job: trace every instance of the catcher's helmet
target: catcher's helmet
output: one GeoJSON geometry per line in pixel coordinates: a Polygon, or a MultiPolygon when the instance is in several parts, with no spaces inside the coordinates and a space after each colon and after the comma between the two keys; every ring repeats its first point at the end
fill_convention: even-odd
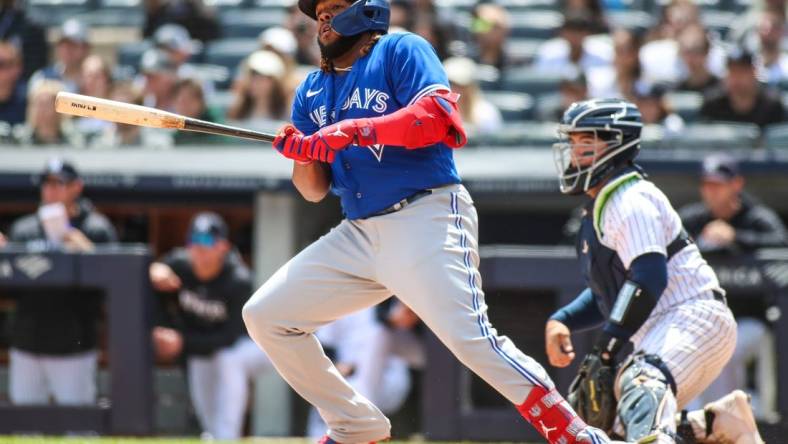
{"type": "MultiPolygon", "coordinates": [[[[387,33],[389,27],[390,13],[390,8],[387,0],[356,0],[345,10],[332,18],[331,25],[335,32],[343,36],[351,36],[359,34],[366,31],[378,31],[383,33],[387,33]]],[[[298,6],[301,11],[317,21],[316,11],[316,7],[319,0],[298,0],[298,6]]]]}
{"type": "Polygon", "coordinates": [[[558,127],[558,142],[553,145],[554,157],[558,173],[561,192],[567,194],[581,194],[608,178],[611,174],[634,159],[638,154],[640,147],[640,136],[642,125],[640,112],[634,104],[620,99],[596,99],[573,103],[565,112],[558,127]],[[589,133],[594,136],[593,143],[572,143],[569,135],[573,133],[589,133]],[[582,151],[584,145],[586,150],[582,151]]]}

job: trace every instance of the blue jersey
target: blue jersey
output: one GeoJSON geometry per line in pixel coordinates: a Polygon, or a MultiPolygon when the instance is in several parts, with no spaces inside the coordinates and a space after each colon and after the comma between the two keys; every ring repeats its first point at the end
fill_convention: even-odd
{"type": "MultiPolygon", "coordinates": [[[[449,90],[447,77],[431,45],[421,37],[410,33],[386,34],[375,44],[369,54],[356,60],[349,72],[328,74],[321,71],[311,72],[297,90],[293,105],[292,122],[303,133],[312,134],[320,128],[345,119],[376,117],[394,112],[437,90],[449,90]]],[[[339,196],[345,216],[350,219],[365,218],[421,190],[461,182],[455,167],[451,148],[441,143],[421,149],[409,150],[395,145],[361,147],[353,145],[338,153],[331,166],[332,176],[331,188],[333,193],[339,196]]]]}

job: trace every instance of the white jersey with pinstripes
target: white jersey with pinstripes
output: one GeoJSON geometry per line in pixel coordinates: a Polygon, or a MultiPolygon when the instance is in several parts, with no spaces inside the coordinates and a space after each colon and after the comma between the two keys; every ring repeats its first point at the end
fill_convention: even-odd
{"type": "MultiPolygon", "coordinates": [[[[732,354],[736,340],[735,322],[730,311],[725,305],[714,299],[712,291],[722,291],[715,273],[703,258],[694,243],[680,250],[667,263],[668,283],[650,317],[631,339],[637,351],[658,355],[670,370],[678,389],[676,395],[677,407],[681,408],[706,388],[716,377],[732,354]]],[[[616,251],[625,268],[629,269],[633,260],[644,254],[656,252],[667,256],[667,247],[680,233],[682,226],[680,218],[665,195],[651,182],[644,180],[631,180],[622,184],[610,195],[601,212],[598,236],[603,245],[616,251]]]]}
{"type": "MultiPolygon", "coordinates": [[[[680,218],[665,195],[652,183],[646,180],[633,180],[619,186],[605,204],[601,216],[601,232],[600,241],[603,245],[616,251],[625,268],[629,269],[633,260],[643,254],[656,252],[667,256],[667,247],[680,233],[682,226],[680,218]]],[[[712,290],[722,291],[715,273],[703,258],[695,245],[691,244],[674,255],[668,263],[668,284],[653,313],[662,312],[668,308],[698,297],[710,297],[712,290]]]]}

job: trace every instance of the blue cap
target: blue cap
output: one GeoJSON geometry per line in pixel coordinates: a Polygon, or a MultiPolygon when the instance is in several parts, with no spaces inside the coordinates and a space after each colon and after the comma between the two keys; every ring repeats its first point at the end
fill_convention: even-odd
{"type": "Polygon", "coordinates": [[[222,218],[218,214],[211,212],[203,212],[196,215],[191,224],[187,240],[188,245],[213,246],[219,239],[227,239],[228,233],[227,225],[222,218]]]}

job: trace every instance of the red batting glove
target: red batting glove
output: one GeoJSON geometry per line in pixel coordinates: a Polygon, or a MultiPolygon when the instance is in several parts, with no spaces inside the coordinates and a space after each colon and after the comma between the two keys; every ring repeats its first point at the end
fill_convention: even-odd
{"type": "Polygon", "coordinates": [[[300,164],[305,165],[311,163],[312,161],[308,154],[308,146],[306,142],[306,137],[295,127],[290,123],[280,129],[272,143],[273,147],[284,156],[295,161],[300,164]]]}
{"type": "Polygon", "coordinates": [[[346,149],[350,145],[356,142],[356,128],[353,120],[345,120],[322,128],[315,133],[305,138],[304,141],[307,146],[308,157],[314,160],[330,163],[334,162],[336,152],[346,149]]]}

